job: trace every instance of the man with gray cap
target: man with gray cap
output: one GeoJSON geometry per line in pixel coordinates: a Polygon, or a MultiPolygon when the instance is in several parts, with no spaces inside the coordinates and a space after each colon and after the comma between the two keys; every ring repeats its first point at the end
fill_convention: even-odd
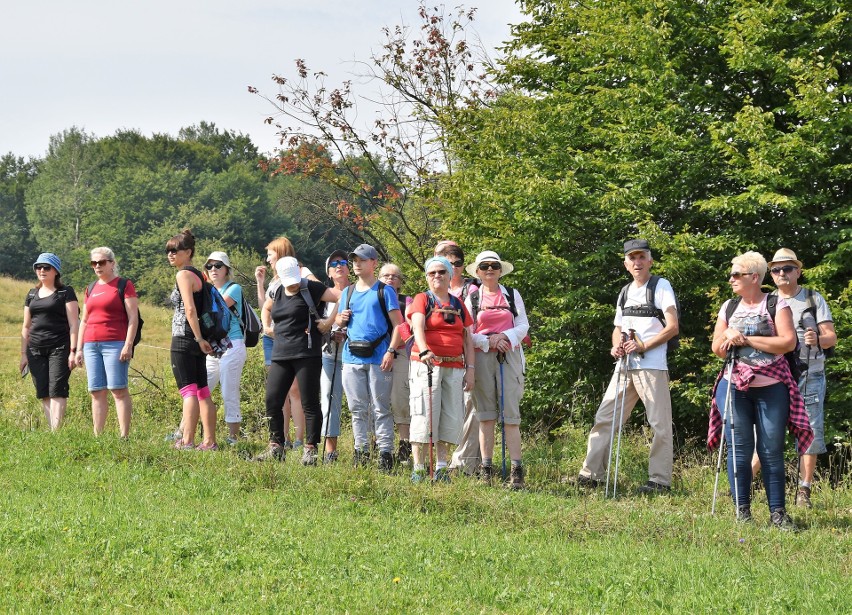
{"type": "Polygon", "coordinates": [[[361,244],[348,256],[358,281],[342,291],[338,306],[337,325],[346,328],[347,339],[343,347],[343,387],[349,406],[355,443],[354,460],[356,466],[369,462],[369,440],[368,436],[371,414],[375,428],[376,444],[380,452],[379,469],[388,473],[393,467],[394,421],[390,406],[394,355],[390,343],[394,328],[403,323],[396,293],[393,288],[379,281],[375,274],[379,254],[372,245],[361,244]]]}
{"type": "Polygon", "coordinates": [[[645,239],[632,239],[624,243],[624,265],[634,280],[624,288],[617,301],[610,353],[619,362],[596,414],[594,426],[589,435],[586,459],[576,481],[579,486],[599,487],[605,478],[610,457],[610,441],[614,432],[615,414],[623,408],[622,425],[626,423],[637,401],[642,400],[648,421],[654,433],[650,453],[648,482],[637,490],[643,494],[670,492],[673,460],[672,414],[667,363],[667,344],[679,331],[677,306],[673,289],[666,279],[650,275],[653,261],[649,244],[645,239]]]}
{"type": "MultiPolygon", "coordinates": [[[[826,452],[824,433],[824,400],[826,391],[825,366],[825,352],[835,346],[837,339],[831,313],[823,296],[814,290],[803,287],[798,284],[802,271],[802,262],[798,260],[794,251],[782,247],[775,254],[768,266],[777,289],[775,293],[782,297],[791,309],[800,347],[800,360],[803,370],[798,383],[815,438],[808,449],[800,453],[800,483],[796,498],[796,506],[811,508],[811,488],[818,455],[826,452]]],[[[752,465],[756,471],[760,467],[758,461],[752,465]]]]}

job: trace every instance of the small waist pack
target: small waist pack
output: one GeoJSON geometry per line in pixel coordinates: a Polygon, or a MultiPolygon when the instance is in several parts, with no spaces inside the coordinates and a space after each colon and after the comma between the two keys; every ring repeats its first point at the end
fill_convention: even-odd
{"type": "Polygon", "coordinates": [[[356,357],[365,358],[371,358],[378,347],[385,338],[387,336],[383,336],[372,342],[357,340],[349,340],[348,344],[350,352],[356,357]]]}

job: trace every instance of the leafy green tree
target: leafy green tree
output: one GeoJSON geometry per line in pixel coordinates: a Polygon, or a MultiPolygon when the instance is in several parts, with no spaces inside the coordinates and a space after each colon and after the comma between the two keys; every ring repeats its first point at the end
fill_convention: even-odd
{"type": "Polygon", "coordinates": [[[0,258],[0,274],[21,277],[29,277],[32,271],[30,266],[36,255],[36,248],[31,237],[24,204],[24,195],[36,172],[36,164],[32,161],[26,161],[9,153],[0,158],[0,244],[3,248],[0,258]]]}
{"type": "MultiPolygon", "coordinates": [[[[452,133],[450,143],[458,162],[446,198],[459,206],[447,212],[446,229],[468,246],[497,249],[524,273],[509,282],[520,287],[532,311],[538,345],[531,354],[527,400],[532,416],[545,428],[571,417],[589,420],[612,362],[608,352],[614,297],[628,279],[621,263],[621,241],[633,236],[646,236],[656,249],[657,272],[671,279],[682,303],[682,348],[671,361],[676,422],[698,436],[704,427],[709,387],[718,368],[709,351],[709,335],[720,302],[729,296],[724,274],[731,256],[753,248],[769,255],[783,244],[809,256],[816,286],[831,297],[840,328],[848,331],[848,295],[850,120],[849,14],[840,1],[717,2],[608,0],[592,3],[526,0],[521,3],[529,19],[515,27],[498,79],[512,90],[491,106],[470,110],[452,133]]],[[[849,382],[842,382],[837,395],[848,399],[849,382]]]]}

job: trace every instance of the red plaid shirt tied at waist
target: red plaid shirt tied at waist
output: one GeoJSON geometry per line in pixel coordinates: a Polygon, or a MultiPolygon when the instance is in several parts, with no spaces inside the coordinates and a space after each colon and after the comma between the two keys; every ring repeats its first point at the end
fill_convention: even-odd
{"type": "MultiPolygon", "coordinates": [[[[732,380],[732,384],[738,391],[747,391],[754,377],[759,374],[775,379],[786,385],[789,392],[790,402],[790,408],[787,424],[788,430],[797,441],[799,451],[807,450],[814,438],[802,396],[797,383],[793,378],[785,357],[781,356],[772,363],[766,366],[756,367],[739,362],[735,363],[732,380]]],[[[727,362],[718,375],[712,390],[707,445],[710,450],[715,449],[720,443],[723,420],[721,413],[716,401],[716,392],[720,382],[726,373],[727,362]]]]}

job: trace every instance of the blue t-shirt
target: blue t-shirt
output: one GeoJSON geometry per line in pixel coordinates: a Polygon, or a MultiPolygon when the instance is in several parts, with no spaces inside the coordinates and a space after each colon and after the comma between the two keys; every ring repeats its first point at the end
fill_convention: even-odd
{"type": "Polygon", "coordinates": [[[230,328],[227,336],[232,340],[240,339],[244,339],[244,335],[241,329],[240,317],[233,315],[234,309],[238,315],[241,315],[242,303],[242,290],[240,285],[229,282],[220,293],[224,297],[229,298],[235,302],[232,308],[230,328]]]}
{"type": "MultiPolygon", "coordinates": [[[[348,306],[352,313],[347,325],[347,341],[343,349],[342,359],[344,363],[357,364],[380,364],[389,346],[392,330],[389,330],[388,324],[381,307],[378,292],[379,280],[368,290],[363,292],[355,290],[355,285],[350,286],[343,290],[339,302],[339,311],[344,311],[346,307],[346,300],[349,292],[353,293],[348,306]],[[371,357],[367,358],[354,356],[349,349],[349,340],[367,341],[372,342],[380,337],[384,337],[371,357]]],[[[384,290],[385,303],[388,311],[399,310],[398,298],[395,291],[392,287],[385,285],[384,290]]]]}

